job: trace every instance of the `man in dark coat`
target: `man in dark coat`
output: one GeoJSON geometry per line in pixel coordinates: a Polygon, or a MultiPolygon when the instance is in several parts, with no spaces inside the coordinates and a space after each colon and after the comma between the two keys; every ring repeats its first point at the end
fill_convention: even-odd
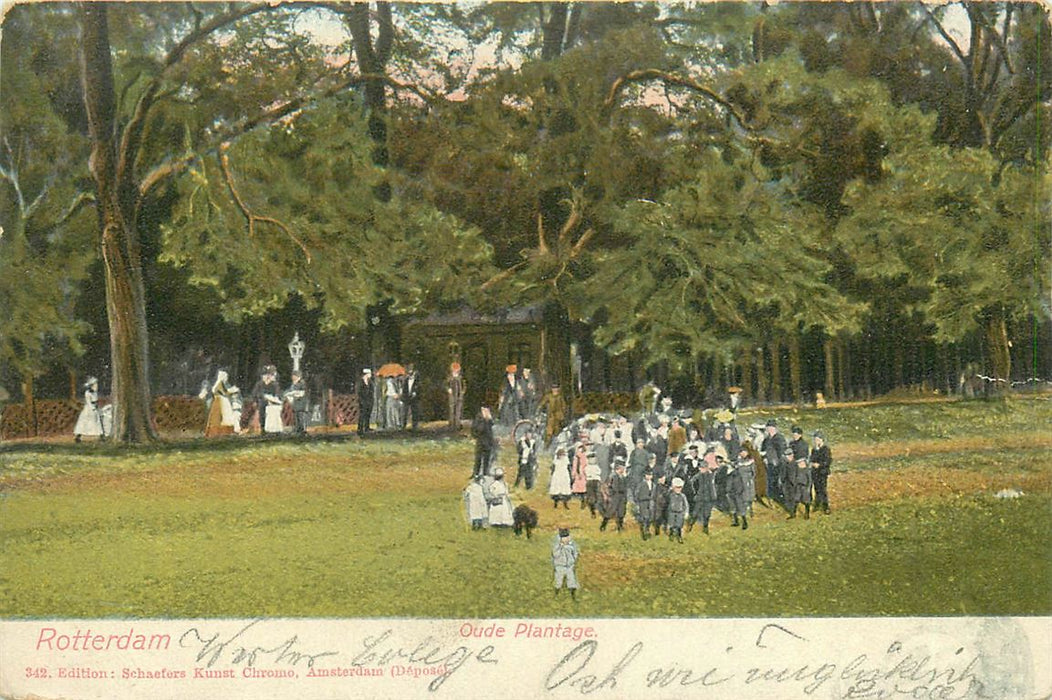
{"type": "Polygon", "coordinates": [[[533,489],[537,466],[537,442],[531,429],[527,429],[517,443],[518,461],[518,470],[514,486],[518,486],[520,482],[524,483],[527,490],[533,489]]]}
{"type": "Polygon", "coordinates": [[[803,437],[803,431],[800,426],[794,425],[791,430],[792,439],[789,443],[786,453],[787,461],[783,478],[783,493],[786,509],[789,513],[789,518],[795,518],[798,503],[805,503],[805,519],[809,518],[810,512],[811,490],[811,476],[808,462],[809,448],[803,437]]]}
{"type": "Polygon", "coordinates": [[[763,456],[766,468],[766,483],[767,497],[778,502],[784,502],[782,485],[786,463],[784,454],[787,447],[784,437],[778,432],[777,423],[772,419],[767,421],[765,429],[766,435],[761,446],[761,452],[763,456]]]}
{"type": "Polygon", "coordinates": [[[280,389],[277,379],[277,368],[272,365],[267,365],[264,369],[260,379],[255,385],[252,392],[252,396],[256,403],[258,420],[261,434],[266,434],[266,409],[272,400],[276,402],[280,400],[280,389]],[[272,399],[268,400],[269,395],[272,399]]]}
{"type": "Polygon", "coordinates": [[[461,372],[461,365],[457,362],[452,362],[450,368],[450,373],[447,379],[448,413],[449,417],[449,427],[454,430],[460,430],[466,391],[466,383],[461,372]]]}
{"type": "Polygon", "coordinates": [[[625,465],[618,460],[615,464],[614,474],[609,478],[606,486],[607,500],[607,507],[599,529],[604,532],[610,519],[616,519],[618,532],[623,529],[627,503],[627,480],[625,476],[625,465]]]}
{"type": "Polygon", "coordinates": [[[826,443],[822,431],[814,431],[814,445],[811,451],[810,460],[812,467],[812,473],[814,492],[814,505],[816,510],[820,508],[825,515],[830,513],[827,485],[832,462],[830,447],[826,443]]]}
{"type": "Polygon", "coordinates": [[[525,392],[521,380],[517,375],[517,369],[515,365],[508,365],[506,376],[503,381],[498,406],[498,411],[502,425],[513,427],[522,417],[522,404],[525,397],[525,392]]]}
{"type": "Polygon", "coordinates": [[[402,410],[402,427],[407,429],[411,425],[411,429],[415,431],[418,427],[420,409],[419,402],[419,376],[413,364],[408,364],[406,368],[407,373],[402,380],[402,399],[403,403],[402,410]]]}
{"type": "Polygon", "coordinates": [[[653,495],[653,518],[654,534],[659,535],[663,526],[667,528],[667,524],[670,490],[666,482],[666,478],[663,473],[655,481],[653,495]]]}
{"type": "Polygon", "coordinates": [[[719,457],[714,464],[706,459],[702,459],[699,465],[699,470],[693,479],[694,502],[690,522],[690,530],[694,523],[701,519],[704,534],[709,534],[708,527],[712,511],[717,499],[715,480],[715,474],[719,466],[719,457]]]}
{"type": "Polygon", "coordinates": [[[643,447],[643,441],[639,440],[629,456],[627,470],[627,476],[630,488],[633,489],[642,481],[644,473],[650,465],[650,459],[651,453],[643,447]]]}
{"type": "Polygon", "coordinates": [[[359,411],[357,432],[359,436],[363,436],[372,429],[370,427],[375,395],[375,383],[374,383],[371,369],[367,368],[362,370],[362,377],[357,381],[356,390],[359,411]]]}
{"type": "Polygon", "coordinates": [[[639,524],[642,539],[646,540],[650,538],[649,529],[654,517],[654,494],[653,471],[647,470],[644,474],[644,478],[635,489],[635,516],[639,524]]]}
{"type": "Polygon", "coordinates": [[[302,435],[306,434],[306,428],[308,420],[309,402],[306,384],[300,371],[295,369],[291,375],[292,383],[285,395],[286,398],[290,401],[294,416],[294,424],[296,434],[302,435]]]}
{"type": "Polygon", "coordinates": [[[472,424],[472,435],[475,439],[475,458],[473,472],[474,476],[488,474],[495,444],[492,415],[488,407],[482,406],[472,424]]]}

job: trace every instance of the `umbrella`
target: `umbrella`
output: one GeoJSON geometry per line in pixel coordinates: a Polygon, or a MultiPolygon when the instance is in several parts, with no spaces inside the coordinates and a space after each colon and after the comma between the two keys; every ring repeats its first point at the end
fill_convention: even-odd
{"type": "Polygon", "coordinates": [[[406,370],[401,364],[395,363],[386,363],[379,368],[376,373],[378,377],[388,377],[401,376],[406,374],[406,370]]]}

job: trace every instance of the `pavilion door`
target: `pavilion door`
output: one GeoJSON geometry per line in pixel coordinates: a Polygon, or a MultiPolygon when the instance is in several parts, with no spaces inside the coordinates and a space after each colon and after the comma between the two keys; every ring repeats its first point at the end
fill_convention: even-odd
{"type": "MultiPolygon", "coordinates": [[[[490,376],[489,367],[490,361],[488,348],[481,343],[467,346],[462,350],[462,370],[467,386],[464,409],[464,418],[473,418],[486,399],[487,391],[490,387],[490,376]]],[[[496,404],[490,407],[496,412],[496,404]]]]}

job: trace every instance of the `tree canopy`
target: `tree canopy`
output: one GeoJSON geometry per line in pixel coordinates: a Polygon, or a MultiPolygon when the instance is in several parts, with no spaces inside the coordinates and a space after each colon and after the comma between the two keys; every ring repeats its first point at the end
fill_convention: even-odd
{"type": "Polygon", "coordinates": [[[56,363],[73,366],[84,343],[109,342],[120,438],[149,439],[149,300],[162,283],[214,300],[214,322],[234,329],[297,307],[313,313],[321,333],[360,333],[375,307],[402,318],[467,303],[484,308],[536,302],[554,306],[565,321],[590,323],[598,347],[687,373],[712,362],[777,393],[784,351],[789,353],[794,398],[800,399],[800,372],[823,373],[829,391],[835,364],[863,376],[862,384],[904,382],[902,348],[915,347],[922,380],[926,353],[948,364],[947,348],[985,362],[994,377],[1011,377],[1011,337],[1048,327],[1048,131],[1052,33],[1047,10],[1034,3],[916,3],[546,3],[30,4],[12,6],[4,17],[0,120],[0,293],[13,314],[1,321],[0,356],[7,376],[37,376],[56,363]],[[104,282],[109,334],[78,317],[77,298],[104,282]]]}

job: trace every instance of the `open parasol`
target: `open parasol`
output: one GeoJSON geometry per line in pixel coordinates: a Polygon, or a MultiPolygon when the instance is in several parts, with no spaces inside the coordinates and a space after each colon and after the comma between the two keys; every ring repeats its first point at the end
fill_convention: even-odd
{"type": "Polygon", "coordinates": [[[392,377],[405,375],[406,371],[403,365],[396,363],[386,363],[379,368],[376,373],[378,377],[392,377]]]}

